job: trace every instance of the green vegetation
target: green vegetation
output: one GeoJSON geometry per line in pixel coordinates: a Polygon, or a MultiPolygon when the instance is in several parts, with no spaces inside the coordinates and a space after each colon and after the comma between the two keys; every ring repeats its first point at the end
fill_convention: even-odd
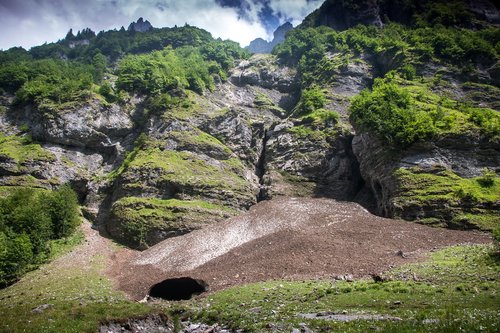
{"type": "Polygon", "coordinates": [[[178,235],[186,233],[199,228],[204,224],[209,223],[226,218],[236,213],[236,211],[226,207],[200,200],[183,200],[171,199],[165,200],[153,198],[126,197],[119,200],[114,203],[112,209],[113,216],[119,219],[123,233],[120,237],[122,240],[136,247],[143,249],[154,244],[161,240],[154,235],[163,234],[178,235]]]}
{"type": "Polygon", "coordinates": [[[70,236],[74,231],[80,221],[78,214],[78,207],[76,195],[68,186],[62,186],[58,190],[50,192],[33,190],[28,188],[14,190],[9,196],[0,198],[0,285],[10,284],[27,271],[36,267],[47,259],[50,254],[50,241],[70,236]]]}
{"type": "Polygon", "coordinates": [[[45,110],[56,110],[68,104],[85,100],[90,97],[90,91],[93,80],[91,66],[75,62],[71,62],[54,59],[45,59],[33,61],[11,61],[6,63],[2,63],[0,69],[0,87],[9,92],[16,94],[17,99],[17,103],[34,103],[45,110]]]}
{"type": "Polygon", "coordinates": [[[433,94],[425,85],[403,80],[390,71],[384,79],[376,79],[371,91],[365,90],[359,95],[353,98],[350,109],[352,122],[362,130],[372,132],[388,143],[402,148],[406,148],[415,142],[427,140],[451,134],[477,133],[491,140],[496,140],[500,135],[500,115],[493,110],[485,108],[478,108],[433,94]]]}
{"type": "Polygon", "coordinates": [[[206,89],[213,89],[214,85],[213,79],[209,72],[209,64],[204,61],[199,51],[193,48],[184,48],[175,50],[168,48],[162,51],[156,51],[146,55],[128,56],[119,62],[118,73],[117,88],[133,92],[155,95],[177,89],[188,88],[201,94],[206,89]]]}
{"type": "Polygon", "coordinates": [[[208,32],[186,25],[185,27],[156,29],[145,33],[128,32],[123,30],[96,33],[86,28],[75,35],[71,32],[61,41],[32,48],[29,52],[21,48],[15,48],[5,51],[0,51],[0,90],[16,94],[18,104],[33,103],[44,111],[55,111],[76,106],[90,98],[94,90],[104,97],[108,103],[126,101],[125,91],[147,94],[153,99],[172,90],[188,88],[199,93],[214,88],[214,76],[225,81],[229,69],[233,67],[236,59],[246,58],[250,55],[236,43],[230,41],[214,40],[208,32]],[[117,72],[118,76],[117,89],[113,89],[111,83],[103,80],[106,73],[111,71],[121,57],[117,72]],[[98,88],[94,89],[93,84],[99,84],[98,88]]]}
{"type": "MultiPolygon", "coordinates": [[[[427,216],[428,222],[445,221],[451,225],[464,226],[470,226],[491,231],[498,227],[499,216],[495,209],[500,201],[500,178],[487,169],[483,176],[472,178],[462,178],[448,170],[436,170],[435,174],[416,169],[407,169],[401,168],[394,172],[399,184],[399,189],[393,201],[394,206],[400,209],[407,207],[433,207],[430,212],[436,220],[431,219],[427,216]]],[[[414,220],[417,216],[403,216],[414,220]]]]}
{"type": "Polygon", "coordinates": [[[376,69],[382,75],[392,69],[396,69],[403,64],[419,64],[431,60],[448,64],[455,64],[467,71],[476,67],[481,64],[491,65],[499,58],[498,50],[495,46],[500,40],[500,36],[497,28],[489,28],[476,31],[438,25],[434,26],[408,27],[395,23],[389,23],[382,28],[362,25],[340,32],[324,26],[313,28],[302,28],[293,30],[289,33],[285,42],[277,46],[273,51],[283,63],[290,65],[298,65],[303,83],[328,83],[338,69],[348,65],[352,55],[372,54],[385,59],[384,63],[393,64],[388,67],[381,62],[376,69]]]}
{"type": "MultiPolygon", "coordinates": [[[[153,311],[150,306],[129,301],[123,293],[113,290],[112,284],[102,273],[108,262],[102,254],[88,254],[88,249],[80,249],[88,257],[84,263],[71,261],[71,256],[63,263],[58,260],[43,266],[38,270],[28,273],[17,283],[0,291],[0,332],[44,332],[48,333],[93,332],[97,331],[100,321],[137,315],[141,315],[153,311]],[[38,312],[33,310],[43,305],[47,307],[38,312]]],[[[59,247],[59,253],[68,251],[59,247]]],[[[83,239],[80,233],[79,239],[83,239]]]]}
{"type": "Polygon", "coordinates": [[[54,161],[55,158],[53,154],[46,151],[38,144],[34,143],[33,144],[30,136],[16,136],[14,135],[6,136],[0,133],[0,155],[5,156],[15,162],[17,166],[17,171],[21,171],[24,163],[35,161],[45,161],[49,162],[54,161]]]}
{"type": "Polygon", "coordinates": [[[272,112],[279,117],[284,117],[285,113],[287,112],[278,106],[266,95],[262,93],[258,93],[255,97],[254,104],[254,106],[261,110],[267,110],[272,112]]]}
{"type": "Polygon", "coordinates": [[[267,332],[271,329],[281,332],[289,332],[303,322],[315,332],[365,332],[369,331],[398,332],[455,332],[460,330],[470,332],[494,332],[500,323],[498,319],[498,296],[500,265],[491,255],[492,245],[450,247],[433,253],[430,259],[422,263],[406,265],[383,274],[384,282],[374,282],[370,280],[359,280],[354,282],[336,281],[279,281],[265,282],[236,287],[209,295],[201,299],[184,303],[185,316],[190,316],[211,323],[216,322],[234,329],[243,329],[249,332],[267,332]],[[401,321],[356,320],[348,322],[308,319],[298,316],[301,314],[331,312],[338,314],[357,315],[387,315],[401,318],[401,321]]]}
{"type": "Polygon", "coordinates": [[[327,99],[325,95],[325,92],[316,85],[312,85],[311,87],[302,90],[301,94],[300,99],[294,112],[297,116],[301,116],[308,115],[316,111],[324,108],[327,102],[327,99]]]}
{"type": "MultiPolygon", "coordinates": [[[[237,166],[229,160],[222,160],[217,167],[210,165],[195,153],[164,150],[160,147],[149,146],[139,151],[131,163],[126,173],[136,170],[160,170],[157,181],[176,184],[181,189],[189,191],[200,191],[200,194],[226,189],[232,190],[243,194],[247,192],[247,182],[241,177],[242,173],[242,165],[237,166]]],[[[126,186],[134,187],[133,183],[126,186]]],[[[144,185],[138,184],[139,187],[144,185]]]]}

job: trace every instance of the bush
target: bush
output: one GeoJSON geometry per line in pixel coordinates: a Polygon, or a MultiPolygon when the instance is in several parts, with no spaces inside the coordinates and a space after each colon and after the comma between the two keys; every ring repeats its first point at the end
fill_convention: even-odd
{"type": "Polygon", "coordinates": [[[309,88],[302,90],[301,96],[298,104],[296,108],[297,116],[304,116],[312,113],[317,110],[322,109],[326,105],[327,99],[323,90],[319,87],[314,85],[309,88]]]}
{"type": "Polygon", "coordinates": [[[48,192],[42,192],[27,188],[15,190],[12,194],[4,198],[0,198],[0,285],[5,285],[12,282],[29,269],[46,260],[50,250],[49,241],[70,235],[76,228],[79,222],[77,200],[76,195],[69,186],[62,186],[59,190],[48,192]]]}
{"type": "Polygon", "coordinates": [[[493,186],[495,182],[496,174],[494,171],[487,168],[486,168],[482,170],[482,176],[477,179],[478,183],[483,187],[489,187],[493,186]]]}
{"type": "Polygon", "coordinates": [[[437,133],[431,117],[428,113],[417,108],[415,101],[408,91],[394,83],[388,82],[380,79],[376,79],[372,91],[365,90],[359,95],[353,98],[350,109],[351,119],[356,126],[362,130],[372,132],[388,143],[404,148],[419,140],[424,140],[428,139],[437,133]]]}

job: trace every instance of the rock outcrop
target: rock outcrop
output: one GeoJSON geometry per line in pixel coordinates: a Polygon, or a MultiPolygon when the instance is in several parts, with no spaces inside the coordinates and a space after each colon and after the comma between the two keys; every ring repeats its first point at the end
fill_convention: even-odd
{"type": "Polygon", "coordinates": [[[258,38],[250,42],[249,46],[245,47],[252,53],[259,53],[263,54],[267,53],[271,53],[274,47],[284,41],[287,32],[293,29],[293,24],[287,22],[275,29],[273,36],[273,40],[268,42],[261,38],[258,38]]]}
{"type": "Polygon", "coordinates": [[[360,164],[361,175],[375,196],[378,215],[419,221],[423,223],[443,225],[450,227],[477,227],[484,223],[488,224],[497,219],[496,213],[500,207],[500,202],[492,197],[474,195],[473,188],[483,186],[481,177],[485,169],[496,170],[500,161],[500,144],[464,135],[443,138],[434,142],[417,143],[405,151],[390,149],[378,139],[366,133],[354,137],[352,148],[355,155],[360,164]]]}
{"type": "Polygon", "coordinates": [[[140,18],[139,18],[137,22],[132,22],[129,26],[127,30],[130,31],[141,32],[145,32],[150,30],[154,28],[152,27],[151,23],[148,20],[144,21],[142,17],[140,18]]]}

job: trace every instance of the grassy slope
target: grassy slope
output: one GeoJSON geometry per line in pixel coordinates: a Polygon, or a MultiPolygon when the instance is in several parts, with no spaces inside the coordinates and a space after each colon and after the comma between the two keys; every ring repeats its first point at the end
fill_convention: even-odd
{"type": "Polygon", "coordinates": [[[500,300],[498,295],[500,266],[490,255],[492,246],[472,246],[452,247],[434,253],[428,261],[418,264],[412,264],[394,270],[386,274],[389,281],[384,282],[362,281],[349,282],[341,281],[311,281],[295,282],[275,281],[232,288],[189,303],[190,315],[204,321],[217,322],[236,328],[243,328],[253,332],[268,332],[273,328],[281,332],[290,332],[293,327],[299,327],[299,323],[305,323],[316,332],[363,332],[380,330],[386,332],[493,332],[498,330],[500,324],[498,307],[500,300]],[[314,313],[323,311],[352,314],[381,314],[400,317],[403,321],[370,321],[360,320],[347,323],[306,319],[296,316],[300,313],[314,313]]]}
{"type": "MultiPolygon", "coordinates": [[[[493,245],[476,245],[451,247],[433,253],[427,261],[397,268],[384,274],[385,282],[362,280],[353,282],[325,280],[321,281],[273,281],[236,287],[180,303],[163,303],[158,306],[170,308],[172,316],[190,317],[194,321],[213,322],[251,332],[289,332],[303,322],[316,332],[363,332],[370,331],[399,332],[496,332],[500,326],[499,312],[500,262],[492,256],[493,245]],[[300,318],[297,314],[323,311],[352,314],[380,314],[398,317],[403,321],[370,321],[336,322],[300,318]]],[[[159,307],[129,302],[122,293],[113,290],[110,281],[101,273],[106,258],[100,253],[91,257],[90,266],[58,265],[52,263],[26,275],[19,283],[0,291],[0,332],[91,332],[96,330],[101,320],[139,315],[154,311],[159,311],[159,307]],[[53,305],[41,313],[33,313],[32,309],[43,304],[53,305]]]]}
{"type": "MultiPolygon", "coordinates": [[[[111,283],[102,273],[106,258],[100,254],[90,257],[90,265],[67,265],[56,260],[35,271],[28,273],[17,283],[0,291],[0,332],[95,332],[101,320],[144,314],[152,311],[151,307],[128,301],[123,293],[113,290],[111,283]],[[51,305],[40,313],[32,312],[35,308],[45,304],[51,305]]],[[[71,240],[61,241],[53,246],[53,254],[59,255],[69,251],[77,241],[83,239],[82,234],[78,232],[71,240]]]]}

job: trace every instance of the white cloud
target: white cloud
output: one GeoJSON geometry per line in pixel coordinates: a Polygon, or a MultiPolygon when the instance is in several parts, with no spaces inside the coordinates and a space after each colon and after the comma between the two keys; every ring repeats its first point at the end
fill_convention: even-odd
{"type": "MultiPolygon", "coordinates": [[[[235,40],[243,46],[248,45],[250,41],[257,37],[272,38],[266,31],[265,27],[259,19],[259,12],[263,9],[263,4],[255,0],[242,0],[242,5],[245,13],[244,17],[239,17],[239,8],[222,7],[212,0],[87,0],[0,0],[0,20],[2,27],[0,34],[0,49],[7,49],[14,46],[22,46],[26,48],[63,38],[71,27],[74,32],[88,27],[97,32],[103,30],[118,29],[123,25],[126,29],[130,22],[135,21],[140,17],[148,20],[156,27],[181,26],[187,23],[207,30],[215,37],[235,40]]],[[[292,19],[294,25],[298,24],[304,16],[319,6],[322,0],[271,0],[270,5],[271,9],[282,17],[292,19]]]]}
{"type": "MultiPolygon", "coordinates": [[[[179,1],[171,0],[167,1],[165,0],[160,3],[165,10],[158,10],[153,4],[144,4],[138,7],[133,8],[126,8],[127,11],[126,15],[134,20],[141,16],[150,21],[152,25],[158,27],[188,24],[199,27],[211,32],[213,36],[237,41],[243,46],[248,45],[250,41],[259,36],[266,36],[266,32],[262,24],[256,20],[252,22],[248,20],[238,18],[237,9],[225,7],[223,8],[216,4],[214,0],[209,1],[203,0],[179,1]]],[[[155,5],[159,2],[155,0],[155,5]]]]}
{"type": "Polygon", "coordinates": [[[316,9],[322,4],[324,0],[309,0],[311,1],[303,0],[270,0],[269,7],[277,14],[281,14],[282,20],[289,19],[293,22],[290,22],[295,26],[301,23],[304,17],[316,9]]]}

